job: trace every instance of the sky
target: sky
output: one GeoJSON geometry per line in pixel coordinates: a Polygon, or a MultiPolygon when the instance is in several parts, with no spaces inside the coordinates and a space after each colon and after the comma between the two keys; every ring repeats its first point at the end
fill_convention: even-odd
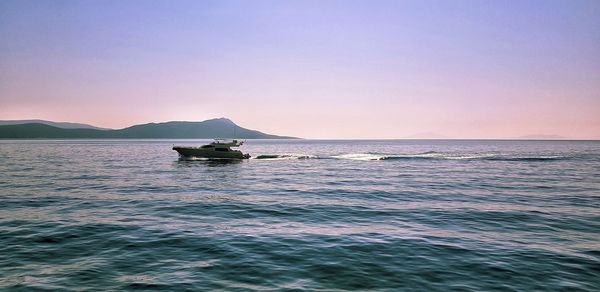
{"type": "Polygon", "coordinates": [[[60,1],[0,0],[0,120],[21,119],[40,119],[86,123],[101,127],[121,128],[140,123],[187,120],[194,121],[223,117],[229,118],[241,126],[273,134],[313,138],[396,138],[419,137],[480,138],[511,138],[529,135],[557,135],[569,138],[600,139],[600,1],[501,1],[422,1],[335,1],[331,0],[309,1],[108,1],[60,1]]]}

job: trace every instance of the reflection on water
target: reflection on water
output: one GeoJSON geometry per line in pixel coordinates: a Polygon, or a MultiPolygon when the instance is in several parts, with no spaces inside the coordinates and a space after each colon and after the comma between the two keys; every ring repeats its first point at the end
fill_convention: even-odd
{"type": "Polygon", "coordinates": [[[244,162],[244,160],[238,159],[202,159],[190,157],[182,157],[180,156],[177,161],[177,166],[184,167],[207,166],[215,167],[231,165],[239,164],[244,162]]]}
{"type": "Polygon", "coordinates": [[[0,290],[229,290],[237,288],[252,290],[450,290],[566,290],[599,291],[598,274],[600,244],[598,240],[600,185],[600,142],[458,141],[248,141],[244,150],[263,159],[237,160],[177,159],[169,141],[6,141],[0,145],[0,290]]]}

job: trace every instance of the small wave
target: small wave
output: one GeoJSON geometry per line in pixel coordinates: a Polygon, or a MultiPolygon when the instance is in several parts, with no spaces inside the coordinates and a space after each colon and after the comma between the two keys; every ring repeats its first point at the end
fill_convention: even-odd
{"type": "Polygon", "coordinates": [[[437,153],[439,152],[428,151],[423,153],[415,154],[388,154],[364,153],[344,154],[333,156],[331,158],[369,161],[378,160],[416,160],[421,159],[460,160],[483,160],[506,161],[550,161],[567,159],[567,157],[561,156],[546,156],[542,155],[538,156],[513,156],[507,155],[486,153],[476,154],[437,153]]]}
{"type": "Polygon", "coordinates": [[[393,155],[386,158],[387,159],[437,159],[458,160],[473,160],[490,158],[497,156],[494,154],[460,154],[444,153],[440,153],[431,151],[423,153],[419,154],[399,155],[393,155]]]}
{"type": "Polygon", "coordinates": [[[330,158],[340,159],[361,160],[367,161],[370,160],[381,160],[385,159],[385,155],[374,154],[364,153],[359,153],[357,154],[345,154],[333,156],[330,158]]]}
{"type": "Polygon", "coordinates": [[[211,159],[204,157],[186,156],[180,156],[179,159],[181,161],[207,161],[211,159]]]}
{"type": "Polygon", "coordinates": [[[538,156],[518,157],[502,156],[498,156],[496,157],[490,158],[489,160],[510,161],[549,161],[566,159],[566,157],[560,156],[538,156]]]}
{"type": "Polygon", "coordinates": [[[318,157],[314,155],[298,154],[266,154],[264,155],[260,155],[253,157],[251,157],[251,159],[270,160],[283,160],[302,159],[313,159],[318,158],[318,157]]]}
{"type": "Polygon", "coordinates": [[[431,151],[417,154],[378,154],[368,153],[346,154],[332,156],[332,158],[341,159],[362,160],[366,161],[373,160],[399,160],[422,159],[440,159],[459,160],[478,159],[494,157],[496,155],[490,154],[468,155],[449,154],[439,153],[431,151]]]}
{"type": "Polygon", "coordinates": [[[566,157],[558,156],[529,156],[525,157],[485,153],[477,154],[442,153],[431,151],[413,154],[392,154],[370,153],[352,153],[329,156],[321,156],[305,154],[264,154],[253,157],[250,159],[269,160],[283,160],[306,159],[339,159],[346,160],[369,161],[396,160],[477,160],[512,161],[544,161],[564,159],[566,157]]]}

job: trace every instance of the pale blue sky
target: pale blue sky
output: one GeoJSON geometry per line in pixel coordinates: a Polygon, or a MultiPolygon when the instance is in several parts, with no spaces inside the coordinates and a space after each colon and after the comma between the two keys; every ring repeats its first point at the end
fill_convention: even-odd
{"type": "Polygon", "coordinates": [[[433,132],[452,137],[475,138],[497,138],[536,134],[553,134],[576,138],[600,138],[600,1],[13,1],[1,0],[0,8],[0,119],[36,118],[89,123],[104,127],[124,127],[132,124],[172,120],[202,120],[215,117],[228,117],[241,125],[272,133],[313,138],[399,138],[422,132],[433,132]]]}

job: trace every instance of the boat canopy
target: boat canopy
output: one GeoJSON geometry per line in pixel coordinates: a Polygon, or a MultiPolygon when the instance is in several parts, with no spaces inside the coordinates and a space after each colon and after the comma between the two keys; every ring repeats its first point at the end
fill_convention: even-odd
{"type": "Polygon", "coordinates": [[[243,141],[239,141],[236,139],[231,139],[215,138],[211,145],[227,147],[238,147],[242,145],[243,143],[243,141]]]}

